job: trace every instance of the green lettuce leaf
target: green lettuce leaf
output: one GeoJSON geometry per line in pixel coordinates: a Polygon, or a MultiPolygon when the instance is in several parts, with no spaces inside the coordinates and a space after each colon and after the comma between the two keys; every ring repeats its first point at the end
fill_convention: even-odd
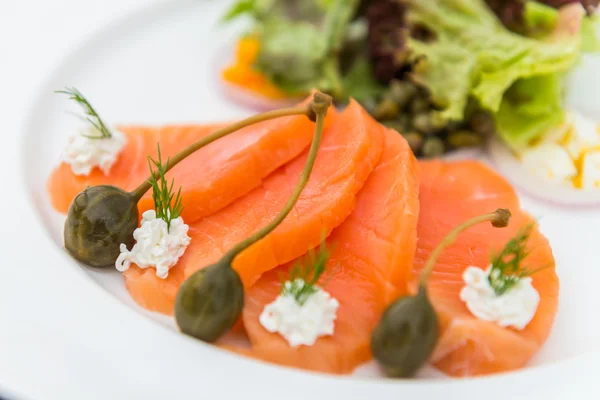
{"type": "Polygon", "coordinates": [[[549,75],[520,80],[514,83],[506,93],[499,109],[495,115],[497,128],[502,138],[514,148],[520,149],[526,146],[534,139],[544,132],[564,121],[565,115],[562,105],[562,76],[558,74],[549,75]]]}
{"type": "Polygon", "coordinates": [[[327,12],[335,0],[241,0],[237,0],[228,10],[222,18],[223,22],[228,22],[243,16],[248,16],[259,22],[269,18],[270,16],[283,17],[293,20],[311,22],[317,22],[321,20],[324,12],[327,12]]]}
{"type": "Polygon", "coordinates": [[[330,93],[337,98],[345,97],[338,58],[340,49],[344,41],[348,27],[359,5],[360,0],[239,0],[226,15],[225,19],[230,20],[243,15],[251,15],[255,21],[254,34],[258,36],[261,45],[254,67],[265,75],[280,89],[290,95],[304,95],[314,88],[330,93]]]}
{"type": "Polygon", "coordinates": [[[600,15],[596,14],[585,18],[582,23],[581,30],[581,38],[582,42],[581,46],[583,52],[590,53],[600,52],[600,15]]]}
{"type": "Polygon", "coordinates": [[[256,19],[259,19],[267,13],[275,4],[275,0],[239,0],[231,6],[222,18],[222,21],[227,22],[231,21],[243,16],[249,16],[256,19]]]}
{"type": "MultiPolygon", "coordinates": [[[[565,113],[561,103],[563,92],[561,83],[564,74],[555,73],[516,81],[505,94],[499,110],[496,115],[497,128],[504,140],[514,148],[520,148],[526,146],[542,133],[563,122],[565,117],[565,113]]],[[[542,37],[550,34],[557,27],[559,11],[554,8],[535,2],[528,2],[525,6],[523,21],[527,30],[528,36],[542,37]]],[[[581,20],[581,52],[595,52],[600,50],[600,44],[595,26],[597,18],[592,15],[581,20]]]]}
{"type": "MultiPolygon", "coordinates": [[[[523,22],[527,37],[539,38],[549,34],[557,25],[559,15],[559,11],[555,8],[540,3],[536,1],[528,1],[525,5],[523,15],[523,22]]],[[[600,51],[600,29],[599,25],[600,17],[596,14],[584,17],[581,23],[581,51],[585,53],[592,53],[600,51]]]]}
{"type": "Polygon", "coordinates": [[[546,35],[554,29],[555,30],[558,18],[558,10],[554,8],[535,1],[529,1],[524,5],[523,17],[522,17],[526,35],[530,37],[538,37],[546,35]]]}
{"type": "Polygon", "coordinates": [[[367,59],[363,57],[356,60],[349,71],[343,78],[343,86],[345,90],[345,95],[354,99],[361,103],[374,98],[377,98],[383,95],[388,89],[387,87],[379,83],[374,77],[371,66],[367,59]]]}
{"type": "Polygon", "coordinates": [[[289,92],[298,92],[309,90],[314,81],[321,76],[321,63],[327,51],[326,42],[321,34],[312,24],[302,21],[291,23],[283,19],[271,18],[268,23],[264,25],[261,35],[261,46],[255,66],[266,75],[279,87],[289,92]]]}
{"type": "MultiPolygon", "coordinates": [[[[416,63],[412,78],[430,90],[433,103],[440,109],[440,115],[449,120],[463,121],[468,98],[474,98],[483,109],[499,115],[498,127],[503,138],[511,145],[531,137],[533,132],[542,133],[534,127],[557,122],[555,115],[547,111],[560,105],[560,91],[555,90],[557,77],[569,70],[578,62],[581,49],[581,37],[579,33],[570,34],[554,29],[542,38],[532,38],[521,36],[506,29],[482,0],[405,0],[411,5],[408,16],[410,23],[426,27],[433,35],[434,39],[427,42],[409,39],[412,60],[416,63]],[[539,90],[540,95],[514,101],[503,101],[507,91],[522,92],[524,88],[539,90]],[[540,109],[542,99],[553,106],[544,110],[540,109]],[[536,121],[528,120],[533,115],[536,121]],[[552,98],[541,97],[541,93],[552,98]],[[509,120],[514,113],[515,119],[509,120]]],[[[556,26],[558,19],[542,5],[528,14],[535,26],[556,26]]]]}

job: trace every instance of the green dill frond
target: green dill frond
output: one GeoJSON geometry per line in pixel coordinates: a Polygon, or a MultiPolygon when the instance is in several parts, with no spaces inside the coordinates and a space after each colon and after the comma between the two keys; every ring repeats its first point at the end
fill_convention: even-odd
{"type": "Polygon", "coordinates": [[[101,136],[85,136],[92,139],[104,139],[111,138],[112,136],[111,132],[106,126],[101,118],[92,106],[84,96],[75,88],[68,88],[68,87],[64,90],[54,92],[57,93],[64,94],[68,95],[70,100],[73,100],[79,104],[82,108],[85,115],[85,120],[91,124],[100,132],[101,136]]]}
{"type": "Polygon", "coordinates": [[[550,267],[548,266],[533,270],[523,266],[523,260],[530,254],[526,249],[528,240],[536,224],[532,223],[519,230],[513,238],[508,242],[500,253],[492,257],[491,263],[492,267],[488,278],[490,285],[498,296],[503,294],[517,284],[522,278],[530,276],[541,270],[550,267]]]}
{"type": "Polygon", "coordinates": [[[149,156],[148,160],[151,176],[149,182],[152,187],[152,195],[155,207],[157,218],[162,218],[167,224],[169,230],[172,222],[171,221],[179,217],[183,209],[181,194],[181,186],[175,195],[173,191],[174,185],[174,178],[169,185],[166,179],[166,168],[170,159],[163,165],[160,147],[157,143],[158,152],[158,159],[156,160],[149,156]]]}
{"type": "Polygon", "coordinates": [[[327,263],[330,257],[330,253],[326,247],[324,240],[319,247],[318,251],[315,253],[314,249],[309,250],[304,262],[300,262],[291,268],[289,275],[286,282],[282,282],[282,294],[294,296],[297,302],[302,306],[310,296],[317,291],[316,285],[326,269],[327,263]]]}

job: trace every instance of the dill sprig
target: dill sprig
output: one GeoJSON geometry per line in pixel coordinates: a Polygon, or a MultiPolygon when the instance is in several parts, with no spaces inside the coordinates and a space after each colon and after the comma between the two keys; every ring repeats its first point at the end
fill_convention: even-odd
{"type": "Polygon", "coordinates": [[[149,182],[153,191],[152,195],[154,203],[157,218],[163,219],[167,224],[170,231],[171,221],[179,217],[183,209],[181,194],[181,186],[175,196],[173,191],[174,183],[174,178],[169,185],[165,177],[167,170],[166,168],[169,163],[170,159],[167,159],[167,163],[163,165],[160,146],[161,145],[157,144],[158,152],[158,159],[156,160],[149,156],[148,160],[151,176],[149,182]]]}
{"type": "Polygon", "coordinates": [[[500,296],[516,285],[522,278],[530,276],[546,267],[533,270],[523,266],[523,260],[531,253],[526,250],[527,242],[535,225],[532,223],[520,229],[514,237],[508,242],[500,253],[492,257],[491,266],[491,270],[488,278],[490,285],[494,290],[496,295],[500,296]]]}
{"type": "Polygon", "coordinates": [[[282,282],[282,295],[292,295],[300,305],[303,305],[309,297],[317,291],[316,285],[326,269],[326,265],[330,257],[330,253],[327,249],[324,240],[319,247],[318,251],[315,253],[314,249],[309,250],[304,262],[298,262],[290,271],[288,282],[282,282]]]}
{"type": "Polygon", "coordinates": [[[74,100],[81,106],[86,117],[85,119],[100,132],[101,136],[93,136],[87,135],[85,136],[91,139],[106,139],[112,137],[110,130],[106,126],[101,118],[86,98],[75,88],[66,87],[65,90],[54,92],[68,95],[70,100],[74,100]]]}

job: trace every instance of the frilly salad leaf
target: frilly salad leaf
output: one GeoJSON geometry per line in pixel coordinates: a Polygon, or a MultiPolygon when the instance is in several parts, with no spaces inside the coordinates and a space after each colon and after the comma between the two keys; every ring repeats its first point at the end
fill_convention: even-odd
{"type": "Polygon", "coordinates": [[[327,51],[327,44],[322,35],[311,23],[301,21],[290,23],[284,19],[270,18],[268,23],[264,24],[260,37],[261,46],[256,63],[256,68],[265,74],[279,88],[291,94],[303,93],[310,90],[312,86],[331,89],[328,82],[322,82],[322,63],[327,51]]]}
{"type": "Polygon", "coordinates": [[[515,149],[523,148],[542,133],[547,131],[563,122],[565,117],[565,113],[562,106],[562,77],[558,74],[549,74],[549,75],[519,80],[507,91],[498,111],[495,116],[497,128],[503,139],[515,149]]]}
{"type": "MultiPolygon", "coordinates": [[[[534,1],[528,1],[525,5],[523,10],[522,21],[525,34],[529,37],[538,37],[550,34],[552,30],[556,29],[559,18],[559,13],[556,9],[534,1]]],[[[599,23],[600,19],[597,13],[586,17],[581,20],[581,52],[591,53],[600,51],[600,39],[599,35],[600,29],[599,23]]]]}
{"type": "Polygon", "coordinates": [[[352,67],[344,77],[342,81],[346,96],[353,98],[361,103],[383,95],[388,89],[388,88],[375,80],[371,67],[371,66],[366,58],[358,58],[352,65],[352,67]]]}
{"type": "Polygon", "coordinates": [[[535,38],[525,37],[512,32],[503,26],[483,0],[406,0],[410,7],[407,17],[411,26],[423,26],[432,33],[434,39],[426,42],[409,37],[409,45],[412,60],[416,63],[412,78],[428,89],[442,116],[446,119],[460,121],[464,118],[465,108],[470,97],[475,99],[481,107],[497,115],[498,131],[508,144],[515,146],[542,132],[538,127],[556,123],[561,113],[560,101],[561,97],[560,86],[557,76],[570,70],[579,60],[581,46],[580,23],[584,13],[583,8],[576,6],[557,12],[541,5],[525,14],[529,16],[532,25],[553,26],[543,37],[535,38]],[[528,93],[530,89],[536,89],[531,96],[517,96],[517,94],[528,93]],[[508,90],[515,95],[503,100],[508,90]]]}
{"type": "MultiPolygon", "coordinates": [[[[517,149],[525,146],[542,133],[563,122],[565,117],[565,113],[561,102],[563,93],[562,80],[563,74],[555,73],[528,79],[522,79],[516,82],[507,92],[496,116],[496,123],[499,131],[506,142],[517,149]]],[[[530,33],[564,35],[565,24],[574,20],[563,17],[561,22],[559,10],[534,2],[527,2],[522,19],[530,33]]],[[[597,16],[589,16],[581,20],[581,52],[595,52],[600,51],[600,45],[597,32],[597,16]]],[[[572,13],[577,8],[570,8],[572,13]]]]}
{"type": "Polygon", "coordinates": [[[242,15],[251,15],[255,20],[254,32],[261,44],[255,67],[269,78],[278,88],[291,95],[305,94],[313,88],[332,93],[336,98],[345,96],[341,78],[338,54],[345,37],[347,28],[359,5],[359,0],[311,0],[307,1],[243,0],[234,5],[226,17],[226,21],[242,15]]]}
{"type": "Polygon", "coordinates": [[[222,19],[226,22],[236,19],[242,16],[248,16],[256,20],[264,20],[269,18],[269,16],[278,16],[287,18],[293,20],[301,20],[309,22],[316,22],[322,18],[322,14],[327,11],[335,0],[311,0],[307,1],[289,0],[239,0],[231,6],[222,19]]]}
{"type": "Polygon", "coordinates": [[[583,52],[589,53],[593,53],[600,52],[600,15],[596,14],[586,18],[582,21],[581,32],[581,38],[582,42],[581,46],[583,52]]]}

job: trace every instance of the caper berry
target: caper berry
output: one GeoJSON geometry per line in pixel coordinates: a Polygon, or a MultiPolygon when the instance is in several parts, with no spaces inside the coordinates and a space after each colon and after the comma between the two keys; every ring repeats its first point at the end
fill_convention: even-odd
{"type": "Polygon", "coordinates": [[[422,155],[427,158],[440,157],[445,151],[445,147],[444,143],[441,138],[435,137],[429,137],[425,139],[422,148],[422,155]]]}
{"type": "Polygon", "coordinates": [[[102,186],[89,187],[76,196],[69,209],[64,230],[64,237],[65,247],[70,254],[78,260],[94,267],[103,267],[113,265],[120,253],[120,245],[124,244],[130,249],[134,242],[133,233],[138,223],[138,211],[136,199],[129,193],[113,186],[101,185],[102,186]]]}
{"type": "Polygon", "coordinates": [[[423,137],[420,133],[412,131],[404,134],[403,135],[404,139],[405,138],[409,145],[413,153],[418,153],[421,149],[423,142],[423,137]]]}
{"type": "Polygon", "coordinates": [[[450,146],[454,148],[459,148],[472,147],[480,145],[483,141],[483,137],[471,131],[465,130],[458,130],[460,131],[453,132],[448,135],[447,141],[450,146]]]}
{"type": "Polygon", "coordinates": [[[471,130],[479,134],[484,135],[493,135],[495,132],[495,121],[492,115],[482,110],[477,110],[472,114],[469,122],[471,130]]]}
{"type": "Polygon", "coordinates": [[[417,93],[418,89],[415,85],[408,81],[392,80],[390,83],[390,95],[393,100],[397,103],[400,108],[403,108],[408,105],[413,98],[417,93]]]}
{"type": "Polygon", "coordinates": [[[406,132],[408,128],[408,117],[405,115],[401,115],[396,119],[383,121],[382,124],[388,128],[392,129],[400,133],[406,132]]]}
{"type": "Polygon", "coordinates": [[[427,111],[431,108],[429,101],[424,97],[420,96],[413,99],[410,106],[410,110],[412,114],[416,114],[421,113],[427,111]]]}
{"type": "Polygon", "coordinates": [[[424,112],[415,115],[412,122],[414,127],[421,132],[425,134],[433,134],[444,128],[446,126],[446,122],[440,114],[436,112],[424,112]]]}
{"type": "Polygon", "coordinates": [[[395,101],[388,97],[384,97],[382,101],[378,105],[375,110],[373,116],[378,120],[393,119],[399,114],[400,110],[399,105],[395,101]]]}
{"type": "Polygon", "coordinates": [[[231,329],[240,315],[244,305],[244,287],[238,274],[224,259],[217,263],[196,272],[183,283],[177,294],[175,302],[175,317],[177,324],[182,332],[207,342],[213,342],[231,329]]]}
{"type": "Polygon", "coordinates": [[[427,294],[427,283],[439,256],[446,247],[454,243],[458,234],[471,227],[484,222],[491,222],[492,226],[499,228],[507,227],[512,213],[507,209],[497,209],[495,212],[474,217],[460,224],[444,237],[440,243],[434,248],[421,271],[419,289],[416,296],[404,296],[394,302],[385,310],[379,323],[371,335],[371,349],[374,357],[387,374],[394,377],[408,377],[412,375],[428,360],[435,348],[438,338],[439,329],[437,316],[427,294]]]}
{"type": "Polygon", "coordinates": [[[435,311],[428,298],[426,288],[421,286],[416,296],[405,296],[395,301],[385,310],[379,323],[373,332],[371,340],[371,348],[373,355],[388,376],[395,377],[410,377],[429,359],[435,347],[438,337],[438,321],[435,311]]]}

